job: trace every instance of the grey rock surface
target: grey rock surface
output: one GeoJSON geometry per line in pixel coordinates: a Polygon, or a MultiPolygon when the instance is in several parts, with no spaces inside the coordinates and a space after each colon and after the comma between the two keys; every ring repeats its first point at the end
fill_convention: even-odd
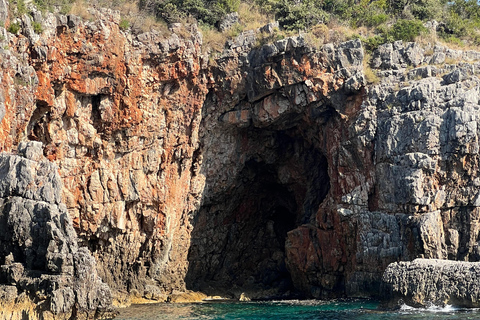
{"type": "MultiPolygon", "coordinates": [[[[8,6],[8,4],[6,0],[0,0],[0,22],[1,22],[5,23],[7,20],[9,11],[8,6]]],[[[4,25],[0,25],[0,27],[4,28],[4,25]]]]}
{"type": "Polygon", "coordinates": [[[237,23],[239,22],[239,16],[238,12],[233,12],[228,14],[220,21],[219,25],[219,29],[222,33],[223,32],[231,28],[237,23]]]}
{"type": "Polygon", "coordinates": [[[390,264],[383,275],[383,286],[382,288],[386,304],[391,307],[398,305],[399,301],[408,305],[418,307],[423,307],[433,305],[445,306],[447,304],[462,307],[471,307],[478,308],[480,304],[480,262],[473,262],[455,261],[432,259],[416,259],[411,262],[400,262],[390,264]]]}
{"type": "Polygon", "coordinates": [[[3,302],[13,301],[23,294],[29,298],[33,305],[32,309],[23,311],[32,319],[38,318],[42,314],[50,312],[58,319],[74,314],[85,319],[90,319],[108,314],[113,314],[111,293],[109,287],[103,283],[97,273],[95,260],[87,248],[79,247],[77,237],[70,218],[60,196],[62,185],[58,172],[58,167],[44,158],[42,152],[42,145],[39,141],[19,144],[19,156],[4,153],[0,154],[0,285],[5,295],[3,302]],[[10,293],[15,289],[16,293],[10,293]]]}

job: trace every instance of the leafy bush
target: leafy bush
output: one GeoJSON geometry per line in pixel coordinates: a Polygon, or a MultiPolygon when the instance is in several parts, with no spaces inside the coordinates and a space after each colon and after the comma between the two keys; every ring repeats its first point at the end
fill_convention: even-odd
{"type": "Polygon", "coordinates": [[[410,11],[415,18],[420,20],[425,21],[436,19],[442,19],[442,12],[444,7],[445,7],[442,1],[434,0],[418,0],[418,1],[411,3],[410,11]]]}
{"type": "Polygon", "coordinates": [[[18,16],[22,16],[23,14],[27,13],[27,9],[24,0],[17,0],[17,14],[18,16]]]}
{"type": "Polygon", "coordinates": [[[427,31],[422,22],[417,20],[406,20],[400,19],[393,25],[391,31],[389,32],[395,40],[412,41],[423,32],[427,31]]]}
{"type": "Polygon", "coordinates": [[[375,36],[367,38],[362,41],[367,51],[372,52],[378,48],[378,47],[386,42],[386,37],[382,35],[375,35],[375,36]]]}
{"type": "Polygon", "coordinates": [[[462,46],[464,45],[462,41],[462,40],[457,37],[453,35],[447,35],[449,36],[444,36],[442,37],[445,42],[453,44],[458,46],[462,46]]]}
{"type": "Polygon", "coordinates": [[[330,13],[337,16],[345,18],[349,18],[350,14],[351,8],[356,6],[352,6],[352,1],[350,0],[325,0],[322,5],[322,9],[326,12],[330,13]]]}
{"type": "Polygon", "coordinates": [[[362,26],[372,27],[376,27],[386,22],[390,18],[386,11],[387,6],[385,0],[372,1],[366,0],[360,0],[359,4],[352,5],[348,8],[347,12],[341,17],[345,20],[350,22],[348,23],[354,28],[362,26]]]}
{"type": "Polygon", "coordinates": [[[275,11],[276,9],[275,16],[281,26],[287,30],[303,30],[324,22],[328,19],[329,15],[321,9],[320,3],[315,0],[306,0],[299,2],[292,0],[281,0],[276,4],[275,11]]]}
{"type": "Polygon", "coordinates": [[[455,1],[449,2],[449,9],[453,12],[460,17],[464,19],[470,19],[476,21],[480,20],[480,11],[478,2],[475,0],[459,0],[455,1]]]}
{"type": "Polygon", "coordinates": [[[18,33],[20,29],[20,25],[17,23],[11,23],[7,30],[7,31],[11,33],[16,34],[18,33]]]}
{"type": "Polygon", "coordinates": [[[365,25],[371,27],[376,27],[386,22],[388,18],[388,15],[384,13],[382,13],[378,14],[370,15],[365,21],[365,25]]]}
{"type": "Polygon", "coordinates": [[[155,4],[155,14],[159,17],[170,23],[174,22],[178,22],[188,17],[192,17],[205,24],[211,25],[211,26],[215,25],[227,14],[238,10],[240,0],[166,0],[164,1],[160,1],[155,4]]]}

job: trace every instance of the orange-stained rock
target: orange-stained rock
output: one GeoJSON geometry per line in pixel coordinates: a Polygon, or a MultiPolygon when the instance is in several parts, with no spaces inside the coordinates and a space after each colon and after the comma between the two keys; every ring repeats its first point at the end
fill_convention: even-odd
{"type": "MultiPolygon", "coordinates": [[[[57,18],[46,13],[43,34],[8,35],[9,50],[0,50],[0,103],[6,112],[0,124],[0,150],[14,153],[20,141],[41,140],[45,157],[58,165],[63,184],[62,198],[82,243],[95,255],[99,274],[119,299],[168,294],[176,290],[220,290],[206,293],[236,296],[282,298],[291,293],[320,298],[339,296],[369,296],[377,290],[382,270],[392,261],[422,255],[477,260],[479,185],[477,176],[479,154],[476,109],[478,81],[466,65],[437,79],[431,65],[410,70],[403,65],[417,65],[412,44],[394,44],[403,48],[393,55],[393,45],[380,48],[372,64],[386,69],[381,84],[367,86],[363,72],[363,50],[360,40],[311,48],[300,35],[256,48],[255,31],[247,31],[227,43],[225,51],[212,64],[202,52],[202,38],[196,26],[183,26],[183,32],[163,34],[156,30],[138,35],[119,29],[119,14],[108,10],[92,11],[95,18],[88,22],[74,16],[57,18]],[[441,223],[445,228],[431,226],[441,223]]],[[[465,53],[465,58],[472,59],[473,53],[465,53]]]]}

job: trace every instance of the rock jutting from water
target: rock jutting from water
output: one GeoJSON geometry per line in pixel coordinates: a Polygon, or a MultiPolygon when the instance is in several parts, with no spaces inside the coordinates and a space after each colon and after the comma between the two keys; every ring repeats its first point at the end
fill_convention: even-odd
{"type": "MultiPolygon", "coordinates": [[[[42,230],[56,230],[49,239],[26,234],[6,239],[0,255],[5,301],[15,302],[23,291],[42,311],[71,313],[81,302],[72,281],[38,292],[19,281],[19,274],[35,281],[44,274],[66,279],[76,272],[75,259],[88,260],[91,292],[110,291],[112,303],[119,305],[139,302],[175,300],[189,290],[202,291],[211,296],[261,298],[304,297],[378,297],[383,272],[390,263],[419,257],[458,260],[480,261],[478,248],[480,192],[478,126],[480,91],[480,53],[400,41],[380,46],[368,62],[360,40],[313,47],[301,35],[258,46],[258,31],[246,31],[226,43],[224,51],[212,60],[203,51],[202,35],[195,25],[172,25],[169,32],[135,32],[119,29],[120,15],[115,11],[88,9],[92,19],[84,20],[76,16],[37,12],[21,17],[21,33],[15,36],[0,27],[0,148],[5,159],[51,170],[56,184],[16,183],[5,195],[2,215],[11,230],[34,230],[39,218],[42,230]],[[11,199],[41,202],[31,210],[11,199]],[[377,74],[378,82],[366,83],[366,71],[377,74]],[[35,34],[31,21],[42,23],[43,33],[35,34]],[[26,144],[38,159],[27,160],[26,144]],[[59,215],[35,209],[46,206],[59,215]]],[[[2,186],[24,178],[23,169],[14,165],[4,168],[3,175],[17,178],[3,182],[2,186]]],[[[94,299],[85,310],[102,310],[111,301],[94,299]]],[[[261,30],[268,33],[275,29],[271,24],[261,30]]]]}
{"type": "Polygon", "coordinates": [[[480,262],[472,262],[432,259],[416,259],[411,262],[400,262],[390,264],[383,275],[383,286],[382,288],[386,304],[391,307],[398,306],[399,301],[408,305],[418,307],[424,307],[433,305],[444,306],[448,304],[460,307],[476,308],[480,307],[480,262]]]}

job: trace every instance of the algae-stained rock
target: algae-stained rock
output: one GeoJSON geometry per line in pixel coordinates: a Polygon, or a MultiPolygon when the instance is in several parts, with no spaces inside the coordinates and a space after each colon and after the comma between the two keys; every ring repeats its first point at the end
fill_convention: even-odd
{"type": "Polygon", "coordinates": [[[444,305],[448,304],[461,307],[480,307],[480,262],[472,262],[456,261],[433,259],[416,259],[411,262],[400,262],[390,264],[383,275],[383,285],[382,289],[388,306],[393,307],[399,303],[405,303],[411,306],[427,306],[432,304],[439,305],[444,305]]]}

